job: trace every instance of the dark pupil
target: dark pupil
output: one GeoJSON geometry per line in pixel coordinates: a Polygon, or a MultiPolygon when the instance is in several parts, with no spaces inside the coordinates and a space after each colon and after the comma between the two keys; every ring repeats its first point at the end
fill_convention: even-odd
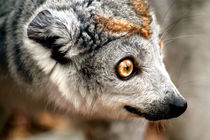
{"type": "Polygon", "coordinates": [[[126,69],[128,72],[130,68],[127,64],[126,69]]]}

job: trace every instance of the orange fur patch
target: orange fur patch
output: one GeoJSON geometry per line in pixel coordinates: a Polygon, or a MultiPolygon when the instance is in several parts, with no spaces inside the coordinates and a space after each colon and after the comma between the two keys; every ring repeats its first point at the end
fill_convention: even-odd
{"type": "Polygon", "coordinates": [[[159,44],[161,50],[163,47],[163,43],[161,38],[159,36],[159,44]]]}
{"type": "Polygon", "coordinates": [[[147,3],[143,0],[131,0],[131,3],[134,8],[139,16],[140,16],[140,20],[142,21],[142,25],[141,26],[137,24],[131,23],[128,21],[124,19],[116,19],[109,17],[108,18],[104,16],[100,15],[96,15],[95,18],[95,19],[98,24],[98,28],[100,28],[106,31],[108,31],[112,33],[123,33],[135,34],[139,34],[143,36],[148,39],[151,37],[152,33],[150,26],[152,19],[149,13],[149,7],[147,3]]]}
{"type": "Polygon", "coordinates": [[[140,17],[140,19],[142,22],[142,26],[147,32],[147,34],[151,36],[152,32],[150,27],[151,21],[152,23],[152,18],[149,12],[149,5],[144,1],[146,0],[131,0],[131,4],[134,8],[136,12],[140,17]]]}
{"type": "Polygon", "coordinates": [[[107,18],[103,16],[99,15],[95,16],[95,19],[98,24],[98,27],[106,31],[110,31],[112,33],[123,33],[123,32],[131,34],[140,34],[144,36],[146,38],[150,38],[150,34],[148,34],[147,30],[136,24],[131,23],[124,19],[114,19],[109,17],[107,18]]]}

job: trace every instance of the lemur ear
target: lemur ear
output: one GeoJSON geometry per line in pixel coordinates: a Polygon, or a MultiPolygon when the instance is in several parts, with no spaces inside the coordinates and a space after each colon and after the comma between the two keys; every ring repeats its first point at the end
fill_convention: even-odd
{"type": "Polygon", "coordinates": [[[69,62],[69,59],[65,57],[66,54],[69,49],[67,48],[71,46],[66,47],[68,45],[70,36],[68,32],[66,27],[58,17],[53,16],[53,15],[50,11],[46,10],[42,10],[44,11],[39,12],[36,16],[30,23],[28,26],[27,31],[28,38],[40,44],[47,49],[49,49],[51,52],[51,57],[60,63],[62,63],[64,64],[69,62]],[[63,49],[64,47],[65,46],[65,49],[63,49]]]}
{"type": "Polygon", "coordinates": [[[52,33],[52,27],[55,21],[54,20],[52,15],[48,10],[44,10],[37,14],[37,15],[30,23],[28,27],[27,32],[29,39],[36,41],[36,42],[41,44],[45,47],[51,47],[52,43],[59,37],[52,33]]]}

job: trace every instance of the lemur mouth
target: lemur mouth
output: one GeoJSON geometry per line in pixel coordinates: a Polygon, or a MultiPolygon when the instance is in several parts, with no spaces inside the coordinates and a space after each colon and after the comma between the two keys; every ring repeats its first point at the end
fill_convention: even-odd
{"type": "Polygon", "coordinates": [[[137,109],[137,108],[126,105],[123,107],[129,112],[133,114],[135,114],[139,116],[142,116],[143,118],[143,113],[139,110],[141,109],[137,109]]]}
{"type": "Polygon", "coordinates": [[[127,105],[123,107],[129,112],[133,114],[137,115],[141,117],[145,117],[144,118],[150,121],[158,121],[166,119],[170,119],[168,118],[167,118],[162,115],[158,115],[152,116],[145,113],[143,113],[140,111],[141,110],[134,107],[128,106],[127,105]]]}
{"type": "Polygon", "coordinates": [[[160,113],[159,113],[155,115],[150,115],[146,113],[142,113],[140,110],[140,109],[126,105],[126,106],[123,107],[129,112],[133,114],[137,115],[141,117],[143,117],[148,120],[151,121],[157,121],[164,120],[172,118],[173,117],[167,116],[169,115],[164,115],[160,113]]]}
{"type": "Polygon", "coordinates": [[[141,116],[143,115],[140,110],[134,107],[133,107],[126,105],[124,107],[128,112],[141,116]]]}
{"type": "Polygon", "coordinates": [[[148,120],[151,121],[157,121],[169,119],[178,117],[179,116],[186,110],[187,106],[187,104],[186,104],[183,106],[184,107],[178,110],[178,109],[174,107],[170,107],[172,108],[170,109],[174,111],[161,111],[159,110],[158,112],[154,112],[146,113],[142,112],[140,109],[127,105],[124,106],[125,109],[129,112],[133,114],[137,115],[141,117],[143,117],[148,120]],[[176,109],[173,109],[174,108],[176,109]]]}

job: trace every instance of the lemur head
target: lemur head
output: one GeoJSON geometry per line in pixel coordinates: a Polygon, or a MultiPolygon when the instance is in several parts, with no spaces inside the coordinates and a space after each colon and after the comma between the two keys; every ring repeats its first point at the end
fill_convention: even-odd
{"type": "Polygon", "coordinates": [[[162,50],[160,44],[159,32],[159,27],[153,14],[149,9],[148,3],[143,0],[76,0],[71,2],[66,0],[52,1],[48,0],[33,15],[25,26],[25,35],[23,47],[31,54],[32,58],[36,61],[39,68],[49,79],[50,83],[57,88],[57,91],[48,90],[51,99],[63,108],[76,111],[85,115],[113,118],[144,117],[149,120],[159,120],[173,118],[179,116],[186,110],[187,104],[185,100],[180,94],[172,82],[167,72],[163,63],[162,50]]]}

